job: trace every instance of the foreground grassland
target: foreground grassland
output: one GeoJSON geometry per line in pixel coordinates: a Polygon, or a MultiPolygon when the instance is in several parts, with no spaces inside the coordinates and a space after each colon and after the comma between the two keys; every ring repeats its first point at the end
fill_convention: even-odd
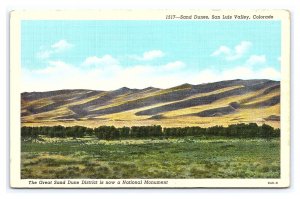
{"type": "Polygon", "coordinates": [[[43,178],[47,179],[54,178],[133,178],[223,178],[280,178],[280,145],[279,138],[274,138],[270,140],[256,138],[252,139],[225,138],[217,137],[210,138],[200,137],[191,137],[168,139],[141,139],[119,140],[109,141],[99,140],[94,137],[87,137],[74,139],[70,138],[50,138],[44,137],[42,141],[22,141],[21,152],[21,176],[23,179],[32,178],[43,178]]]}

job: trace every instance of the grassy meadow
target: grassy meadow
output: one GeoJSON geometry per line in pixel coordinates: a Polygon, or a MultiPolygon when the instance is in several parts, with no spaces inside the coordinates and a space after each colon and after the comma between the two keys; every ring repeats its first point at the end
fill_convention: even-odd
{"type": "Polygon", "coordinates": [[[65,178],[89,178],[93,179],[126,178],[174,178],[178,179],[193,178],[280,178],[280,142],[279,138],[266,139],[258,138],[244,138],[202,137],[188,136],[180,138],[157,138],[110,140],[99,140],[93,136],[86,136],[82,138],[53,138],[41,136],[39,140],[26,141],[22,140],[21,147],[21,179],[35,179],[42,178],[46,179],[65,178]]]}

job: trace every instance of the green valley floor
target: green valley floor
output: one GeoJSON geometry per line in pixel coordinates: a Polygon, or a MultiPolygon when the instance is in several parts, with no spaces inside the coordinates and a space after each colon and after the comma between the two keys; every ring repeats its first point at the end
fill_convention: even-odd
{"type": "Polygon", "coordinates": [[[165,139],[139,139],[117,140],[107,141],[98,139],[94,137],[87,137],[74,139],[70,138],[50,138],[44,137],[40,140],[36,141],[22,141],[21,146],[21,179],[62,179],[66,178],[73,179],[79,178],[100,179],[125,178],[163,178],[182,179],[229,178],[280,178],[280,143],[279,138],[274,138],[270,140],[262,139],[246,139],[214,137],[192,137],[165,139]]]}

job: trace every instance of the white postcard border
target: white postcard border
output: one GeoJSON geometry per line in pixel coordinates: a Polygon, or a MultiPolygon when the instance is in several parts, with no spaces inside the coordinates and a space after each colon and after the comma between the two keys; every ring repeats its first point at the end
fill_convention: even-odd
{"type": "MultiPolygon", "coordinates": [[[[219,187],[258,187],[281,188],[290,186],[290,13],[285,10],[84,10],[76,10],[50,11],[40,10],[38,11],[12,11],[10,18],[10,186],[17,188],[181,188],[204,187],[218,188],[219,187]],[[21,121],[20,115],[21,105],[21,91],[20,87],[21,71],[21,21],[24,20],[166,20],[166,14],[179,15],[236,15],[261,15],[265,16],[272,15],[274,20],[281,20],[281,97],[280,101],[281,105],[281,179],[93,179],[99,183],[97,184],[82,184],[82,180],[92,181],[92,179],[53,179],[49,180],[45,179],[21,179],[20,161],[21,157],[20,137],[21,121]],[[54,184],[54,180],[61,181],[77,181],[81,184],[54,184]],[[167,184],[144,184],[145,180],[149,180],[149,182],[167,181],[167,184]],[[142,184],[123,184],[123,180],[135,182],[142,182],[142,184]],[[35,181],[37,184],[30,184],[30,181],[35,181]],[[114,181],[114,184],[105,184],[114,181]],[[101,180],[104,184],[99,184],[101,180]]],[[[271,20],[269,19],[258,19],[261,20],[271,20]]]]}

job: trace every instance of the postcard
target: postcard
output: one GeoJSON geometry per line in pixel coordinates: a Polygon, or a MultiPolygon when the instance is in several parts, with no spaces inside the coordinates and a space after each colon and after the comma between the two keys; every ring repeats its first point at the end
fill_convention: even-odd
{"type": "Polygon", "coordinates": [[[17,10],[10,12],[10,183],[13,188],[221,188],[242,188],[249,187],[282,188],[290,186],[290,13],[285,10],[74,10],[17,10]]]}

